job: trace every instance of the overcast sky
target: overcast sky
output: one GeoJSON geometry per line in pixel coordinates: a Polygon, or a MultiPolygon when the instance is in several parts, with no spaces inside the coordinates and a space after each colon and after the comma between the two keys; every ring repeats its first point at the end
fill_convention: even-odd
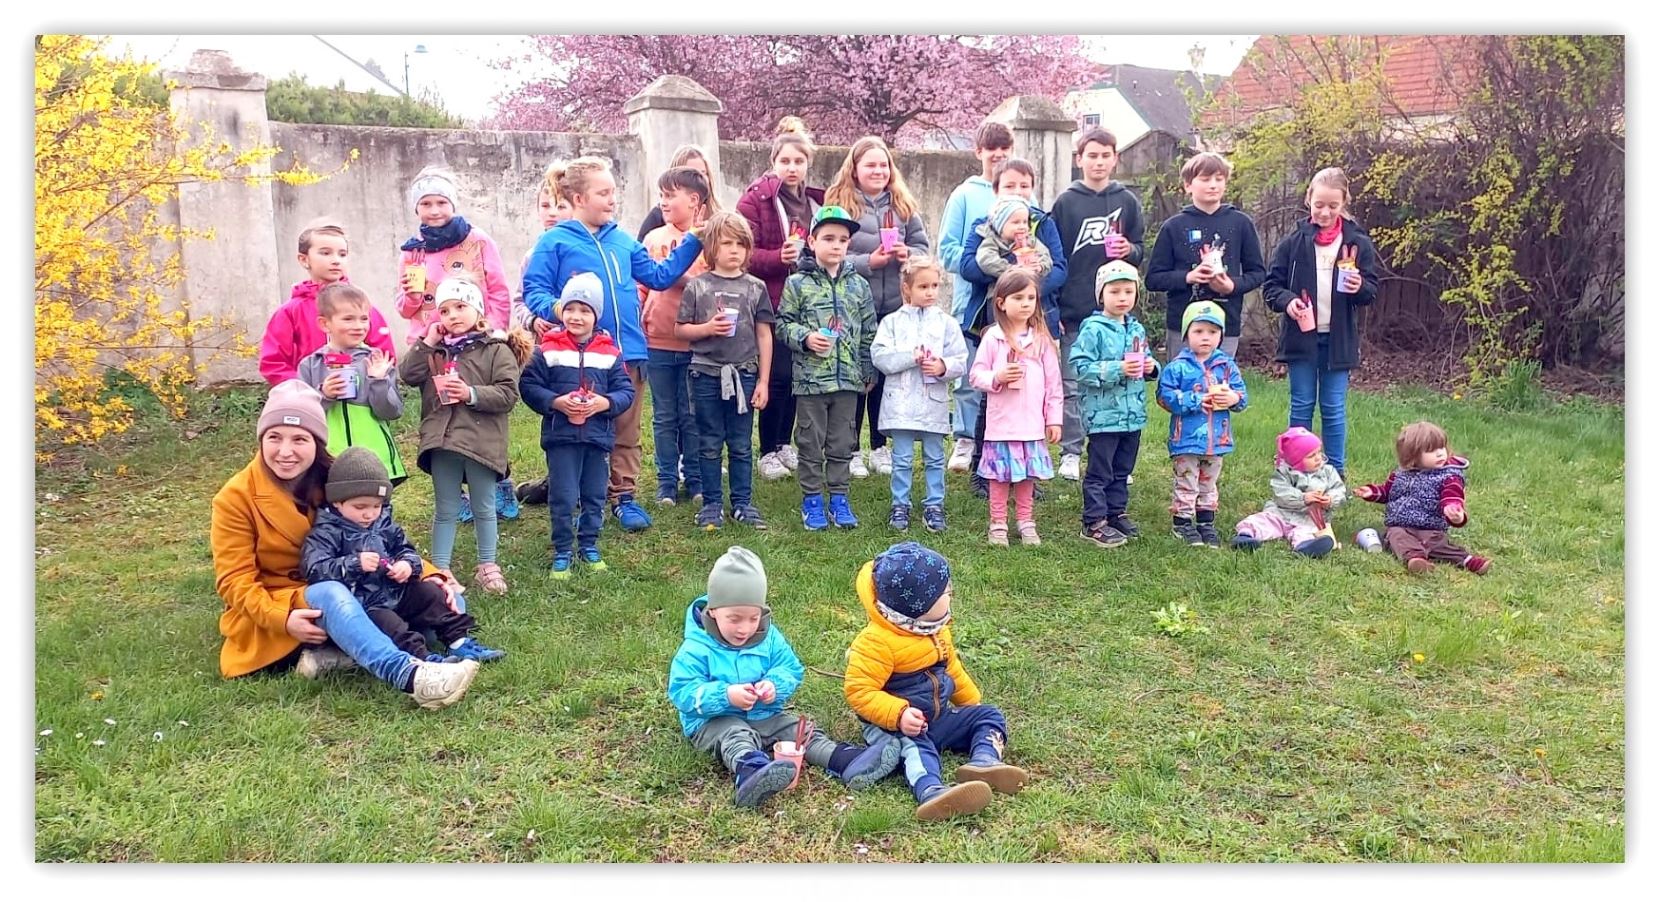
{"type": "MultiPolygon", "coordinates": [[[[297,71],[314,84],[332,86],[343,79],[350,90],[394,93],[346,57],[362,62],[374,61],[395,87],[403,88],[405,60],[408,55],[410,90],[419,96],[426,92],[439,97],[450,112],[466,119],[479,119],[492,111],[492,99],[514,75],[491,68],[488,62],[519,50],[523,38],[515,35],[322,35],[323,41],[310,35],[120,35],[112,43],[112,50],[158,61],[164,69],[182,68],[196,49],[225,49],[240,68],[278,78],[297,71]]],[[[1189,69],[1188,49],[1199,43],[1206,48],[1202,71],[1228,75],[1250,47],[1255,35],[1116,35],[1087,37],[1094,60],[1171,69],[1189,69]]]]}

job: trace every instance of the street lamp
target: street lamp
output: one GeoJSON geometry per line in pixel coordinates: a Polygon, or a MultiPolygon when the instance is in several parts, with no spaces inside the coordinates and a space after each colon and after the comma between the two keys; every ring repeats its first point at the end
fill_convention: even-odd
{"type": "Polygon", "coordinates": [[[418,44],[410,50],[405,51],[403,55],[404,71],[404,93],[407,98],[410,96],[410,78],[409,80],[410,63],[409,58],[412,53],[426,55],[428,51],[424,44],[418,44]]]}

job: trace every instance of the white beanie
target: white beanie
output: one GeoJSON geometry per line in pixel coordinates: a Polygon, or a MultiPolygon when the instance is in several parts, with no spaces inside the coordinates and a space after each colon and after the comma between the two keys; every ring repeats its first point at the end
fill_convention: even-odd
{"type": "Polygon", "coordinates": [[[451,177],[441,171],[429,168],[419,173],[409,188],[408,201],[412,210],[417,208],[421,199],[426,196],[435,195],[443,197],[449,201],[454,209],[459,209],[457,186],[451,177]]]}

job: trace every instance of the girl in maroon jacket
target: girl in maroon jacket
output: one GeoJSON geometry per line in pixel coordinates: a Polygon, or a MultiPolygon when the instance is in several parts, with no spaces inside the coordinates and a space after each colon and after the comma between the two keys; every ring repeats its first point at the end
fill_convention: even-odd
{"type": "MultiPolygon", "coordinates": [[[[782,120],[770,152],[772,169],[750,185],[738,201],[737,211],[747,219],[756,242],[747,269],[765,283],[772,306],[777,312],[784,283],[804,253],[808,227],[824,198],[824,190],[807,186],[808,171],[816,149],[801,120],[790,115],[782,120]]],[[[791,390],[791,350],[777,331],[769,387],[770,404],[757,415],[761,454],[758,464],[765,479],[784,478],[798,464],[792,439],[796,406],[791,390]]]]}
{"type": "Polygon", "coordinates": [[[1448,529],[1468,524],[1465,496],[1465,476],[1468,460],[1451,454],[1446,432],[1433,423],[1422,421],[1405,426],[1396,439],[1396,450],[1400,466],[1384,483],[1359,487],[1354,494],[1361,499],[1386,505],[1386,545],[1410,572],[1420,574],[1434,569],[1433,561],[1444,561],[1480,575],[1491,569],[1491,561],[1449,541],[1448,529]]]}

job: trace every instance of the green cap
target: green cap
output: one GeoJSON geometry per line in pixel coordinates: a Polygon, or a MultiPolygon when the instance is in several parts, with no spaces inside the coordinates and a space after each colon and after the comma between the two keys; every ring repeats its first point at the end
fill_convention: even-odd
{"type": "Polygon", "coordinates": [[[823,224],[839,224],[845,226],[852,235],[860,230],[859,222],[850,217],[843,207],[836,205],[828,205],[819,207],[814,216],[809,234],[814,235],[823,224]]]}
{"type": "Polygon", "coordinates": [[[1187,338],[1191,324],[1198,321],[1214,324],[1223,331],[1226,327],[1226,315],[1222,308],[1212,301],[1198,301],[1187,306],[1182,316],[1181,325],[1181,336],[1187,338]]]}

